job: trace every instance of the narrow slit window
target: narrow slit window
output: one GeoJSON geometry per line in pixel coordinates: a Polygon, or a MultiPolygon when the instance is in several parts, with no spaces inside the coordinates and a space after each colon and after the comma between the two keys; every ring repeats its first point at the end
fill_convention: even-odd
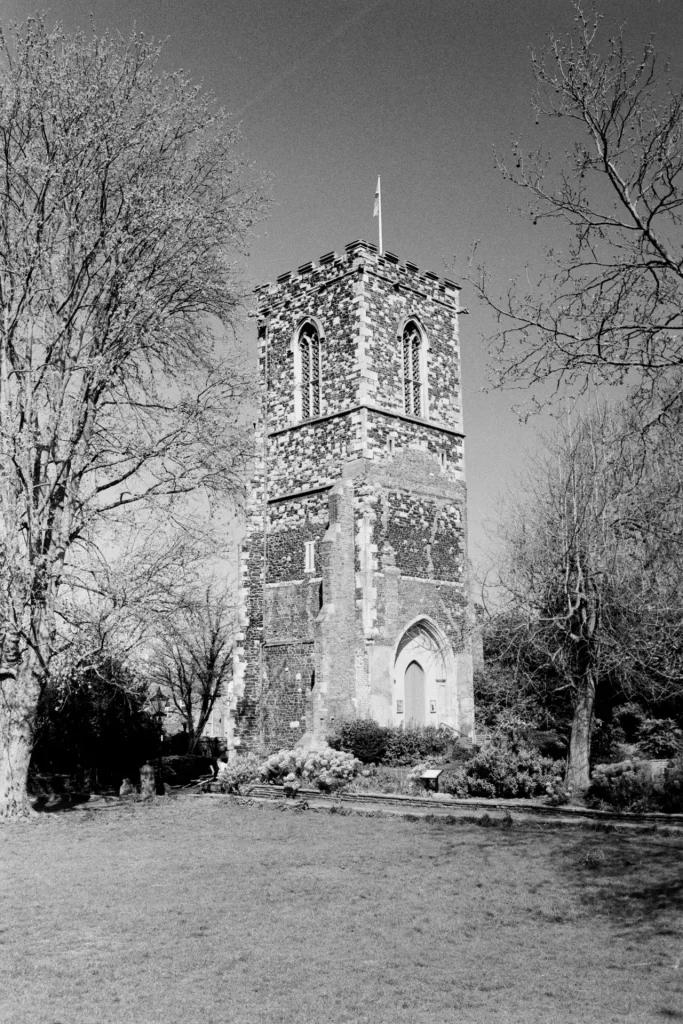
{"type": "Polygon", "coordinates": [[[315,572],[315,540],[305,542],[305,565],[304,572],[315,572]]]}

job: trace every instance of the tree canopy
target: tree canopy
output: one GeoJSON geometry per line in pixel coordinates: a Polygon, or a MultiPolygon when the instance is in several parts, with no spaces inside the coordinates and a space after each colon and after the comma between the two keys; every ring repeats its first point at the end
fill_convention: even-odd
{"type": "Polygon", "coordinates": [[[208,494],[237,494],[249,441],[240,418],[240,402],[249,387],[247,377],[223,359],[215,340],[235,323],[244,293],[237,267],[250,231],[266,207],[263,186],[239,153],[239,133],[227,114],[184,75],[160,70],[160,48],[139,34],[127,39],[48,30],[39,18],[0,41],[0,567],[3,575],[0,590],[0,817],[27,811],[25,783],[35,710],[55,646],[66,570],[85,554],[103,520],[134,504],[166,506],[201,487],[208,494]]]}
{"type": "Polygon", "coordinates": [[[589,779],[589,758],[595,699],[606,690],[625,701],[631,698],[662,704],[683,692],[683,467],[681,429],[663,424],[649,428],[650,446],[641,445],[642,429],[633,410],[600,406],[546,438],[545,450],[532,467],[518,496],[509,503],[501,517],[496,579],[500,600],[498,613],[488,623],[489,645],[497,649],[497,659],[512,665],[548,703],[548,690],[565,694],[573,716],[568,779],[576,790],[586,789],[589,779]]]}
{"type": "Polygon", "coordinates": [[[485,270],[474,284],[499,321],[495,337],[497,382],[503,385],[537,385],[547,382],[582,390],[590,379],[629,386],[637,397],[660,411],[679,405],[683,357],[683,88],[658,55],[652,38],[636,54],[628,49],[624,26],[606,39],[601,15],[587,16],[576,3],[575,31],[567,38],[550,37],[549,46],[531,56],[537,90],[534,101],[537,123],[553,121],[555,130],[565,130],[566,152],[527,151],[520,138],[513,143],[512,160],[499,162],[503,175],[527,196],[532,223],[552,221],[558,244],[545,250],[543,272],[512,283],[506,296],[497,295],[485,270]]]}

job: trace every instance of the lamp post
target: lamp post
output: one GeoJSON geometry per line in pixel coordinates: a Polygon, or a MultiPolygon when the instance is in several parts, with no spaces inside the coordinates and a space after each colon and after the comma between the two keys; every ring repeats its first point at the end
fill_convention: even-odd
{"type": "Polygon", "coordinates": [[[158,685],[156,693],[150,699],[150,703],[152,710],[152,715],[155,720],[158,731],[158,748],[155,785],[157,795],[164,795],[165,792],[162,777],[162,756],[163,734],[163,720],[166,714],[166,698],[158,685]]]}

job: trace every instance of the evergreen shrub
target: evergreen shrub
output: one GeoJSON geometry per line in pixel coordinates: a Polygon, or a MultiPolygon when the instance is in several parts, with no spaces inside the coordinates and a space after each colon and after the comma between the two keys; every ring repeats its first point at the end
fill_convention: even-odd
{"type": "Polygon", "coordinates": [[[593,770],[590,786],[586,794],[586,803],[591,807],[638,812],[658,809],[658,801],[655,789],[646,767],[641,761],[629,759],[617,763],[596,765],[593,770]]]}
{"type": "Polygon", "coordinates": [[[342,723],[334,734],[327,737],[327,741],[333,749],[348,752],[365,764],[380,764],[392,767],[410,766],[429,758],[446,758],[453,740],[433,726],[404,728],[400,727],[383,727],[369,720],[356,720],[342,723]]]}
{"type": "Polygon", "coordinates": [[[366,719],[360,719],[342,723],[335,734],[328,737],[327,741],[332,749],[349,752],[360,761],[365,764],[378,764],[383,763],[387,750],[388,739],[391,730],[381,726],[372,720],[366,719]]]}
{"type": "Polygon", "coordinates": [[[552,758],[544,757],[534,750],[490,746],[477,752],[465,766],[445,773],[440,788],[444,791],[458,797],[515,798],[528,798],[544,793],[556,774],[556,763],[552,758]]]}

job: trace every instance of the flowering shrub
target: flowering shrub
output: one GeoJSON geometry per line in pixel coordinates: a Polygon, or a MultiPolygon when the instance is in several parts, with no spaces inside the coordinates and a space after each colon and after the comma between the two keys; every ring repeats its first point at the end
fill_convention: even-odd
{"type": "Polygon", "coordinates": [[[220,768],[217,775],[217,781],[221,786],[224,792],[233,793],[238,793],[241,786],[259,781],[261,765],[259,757],[252,753],[244,755],[232,755],[227,763],[220,768]]]}
{"type": "Polygon", "coordinates": [[[546,786],[546,793],[548,797],[548,802],[553,806],[559,806],[568,804],[571,798],[572,791],[571,787],[566,784],[562,776],[555,776],[546,786]]]}
{"type": "Polygon", "coordinates": [[[282,750],[272,755],[260,767],[262,780],[272,784],[290,783],[296,779],[315,784],[322,789],[334,788],[348,781],[360,772],[363,767],[362,763],[347,752],[332,750],[314,751],[307,753],[302,750],[282,750]]]}

